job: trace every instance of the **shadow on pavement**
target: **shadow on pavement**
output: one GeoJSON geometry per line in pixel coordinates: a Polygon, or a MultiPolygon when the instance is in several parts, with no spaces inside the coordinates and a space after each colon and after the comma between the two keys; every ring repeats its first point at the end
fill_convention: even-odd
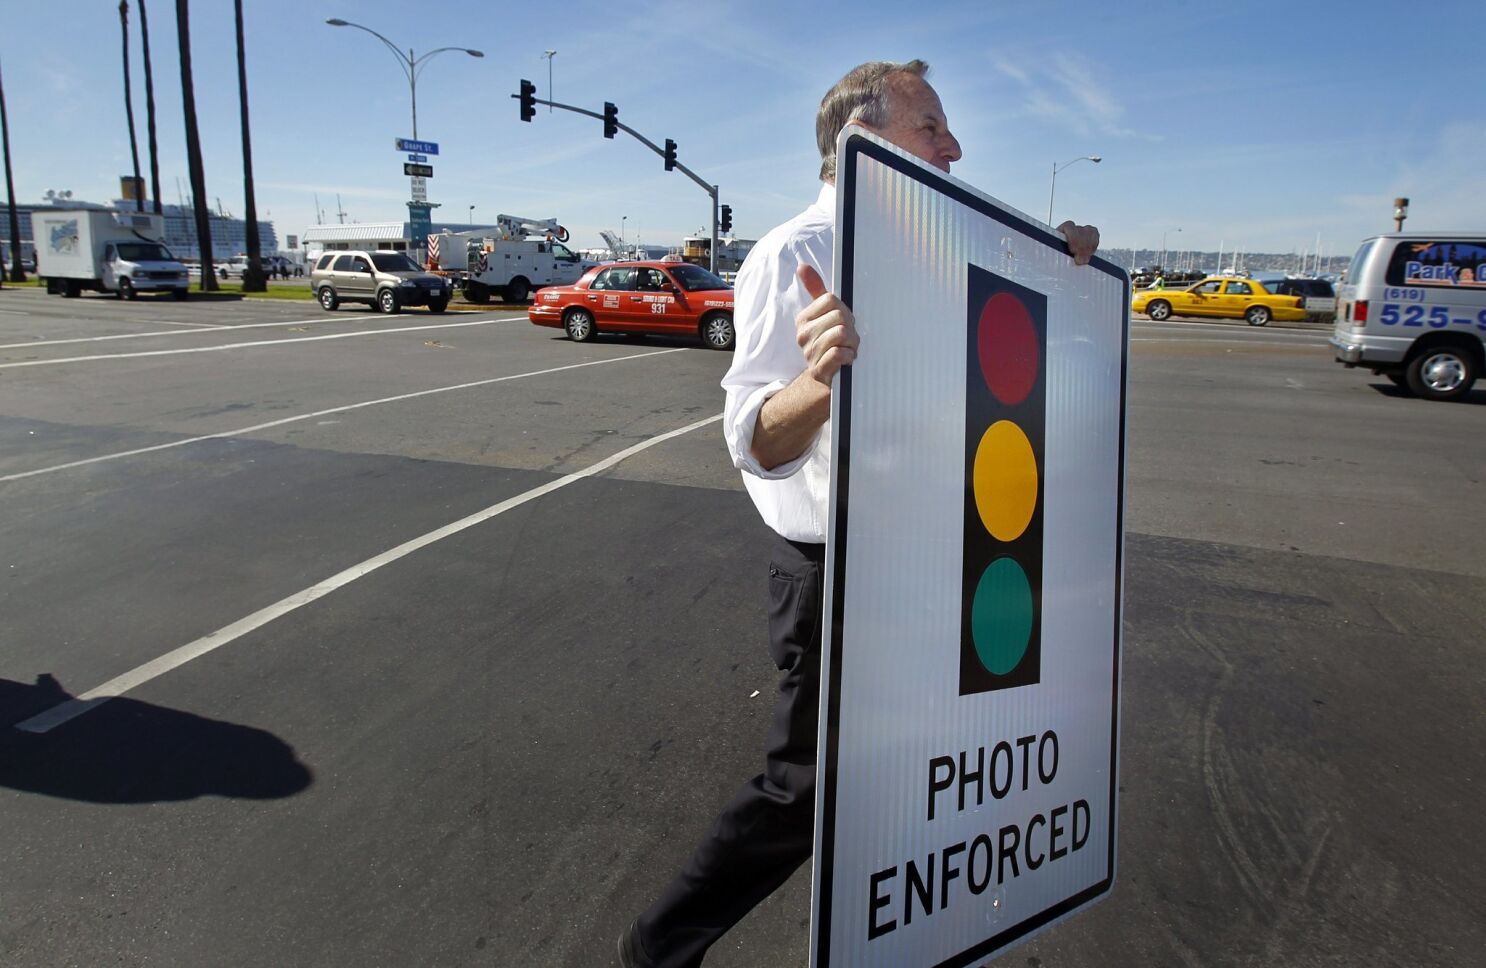
{"type": "MultiPolygon", "coordinates": [[[[1390,382],[1368,384],[1376,391],[1383,396],[1402,399],[1417,399],[1413,393],[1405,388],[1395,385],[1390,382]]],[[[1486,389],[1474,389],[1455,400],[1447,402],[1458,404],[1486,405],[1486,389]]]]}
{"type": "Polygon", "coordinates": [[[37,735],[10,727],[73,697],[49,674],[42,674],[33,685],[0,679],[0,787],[95,803],[139,803],[188,800],[207,795],[249,799],[274,799],[293,795],[307,788],[314,779],[310,770],[298,761],[293,748],[272,734],[255,728],[211,719],[126,698],[116,698],[50,732],[37,735]]]}

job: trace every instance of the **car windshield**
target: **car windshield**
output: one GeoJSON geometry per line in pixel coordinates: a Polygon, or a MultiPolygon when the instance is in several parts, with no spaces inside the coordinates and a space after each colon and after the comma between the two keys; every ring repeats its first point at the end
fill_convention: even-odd
{"type": "Polygon", "coordinates": [[[730,285],[719,277],[708,271],[697,266],[686,264],[668,266],[671,274],[677,281],[681,287],[690,292],[701,291],[731,289],[730,285]]]}
{"type": "Polygon", "coordinates": [[[387,272],[405,272],[410,271],[415,272],[420,271],[417,265],[405,255],[401,253],[374,253],[371,257],[377,270],[387,272]]]}
{"type": "Polygon", "coordinates": [[[173,261],[169,252],[161,244],[150,242],[126,242],[117,244],[117,252],[120,259],[127,261],[173,261]]]}

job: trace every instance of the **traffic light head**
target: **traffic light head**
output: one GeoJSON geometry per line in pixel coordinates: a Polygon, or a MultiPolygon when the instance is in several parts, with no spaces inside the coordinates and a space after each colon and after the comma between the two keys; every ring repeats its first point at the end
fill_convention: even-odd
{"type": "Polygon", "coordinates": [[[673,171],[677,164],[677,157],[676,153],[677,147],[676,143],[671,139],[666,139],[665,144],[664,157],[665,171],[673,171]]]}
{"type": "Polygon", "coordinates": [[[603,133],[604,137],[610,139],[614,138],[618,131],[617,108],[613,103],[605,102],[604,106],[603,133]]]}
{"type": "Polygon", "coordinates": [[[1047,297],[971,265],[969,279],[967,334],[964,550],[960,695],[971,695],[1040,682],[1046,371],[1047,297]]]}
{"type": "Polygon", "coordinates": [[[520,82],[520,92],[519,96],[520,106],[520,119],[525,122],[530,122],[535,115],[535,97],[536,89],[533,83],[523,78],[520,82]]]}
{"type": "Polygon", "coordinates": [[[729,205],[721,205],[720,223],[719,228],[722,233],[729,233],[732,229],[732,211],[729,205]]]}

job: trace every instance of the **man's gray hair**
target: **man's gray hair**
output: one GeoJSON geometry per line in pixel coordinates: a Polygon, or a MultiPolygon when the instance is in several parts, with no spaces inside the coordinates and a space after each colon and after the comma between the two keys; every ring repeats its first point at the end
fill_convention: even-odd
{"type": "Polygon", "coordinates": [[[922,78],[928,74],[929,65],[920,58],[903,63],[882,61],[864,63],[852,69],[828,91],[822,100],[817,114],[816,127],[818,146],[822,159],[820,174],[821,180],[834,180],[836,173],[836,142],[842,127],[853,121],[859,121],[876,128],[884,127],[889,119],[891,93],[888,80],[896,74],[909,74],[922,78]]]}

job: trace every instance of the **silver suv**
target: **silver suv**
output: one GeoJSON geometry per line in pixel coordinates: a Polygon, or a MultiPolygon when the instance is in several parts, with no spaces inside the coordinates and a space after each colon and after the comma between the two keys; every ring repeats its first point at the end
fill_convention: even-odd
{"type": "Polygon", "coordinates": [[[403,253],[394,251],[338,251],[323,253],[310,275],[310,285],[323,309],[333,312],[343,302],[357,302],[369,304],[385,314],[393,314],[408,306],[423,305],[436,314],[445,312],[453,290],[448,279],[422,270],[403,253]]]}

